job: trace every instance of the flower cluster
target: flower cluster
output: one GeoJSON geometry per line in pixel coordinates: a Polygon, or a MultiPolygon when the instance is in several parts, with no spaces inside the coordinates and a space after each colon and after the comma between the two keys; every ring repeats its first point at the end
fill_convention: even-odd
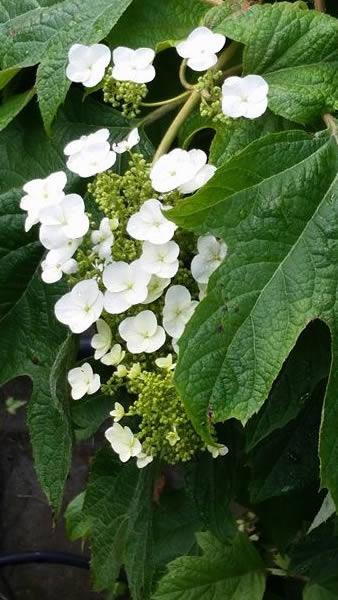
{"type": "MultiPolygon", "coordinates": [[[[129,406],[116,403],[111,413],[114,423],[106,432],[106,438],[123,463],[135,457],[138,467],[143,468],[157,456],[169,463],[188,460],[198,450],[207,450],[215,457],[226,454],[227,448],[216,443],[205,445],[193,429],[173,382],[173,378],[180,339],[200,300],[204,296],[210,277],[227,256],[227,245],[210,234],[196,238],[190,233],[179,230],[167,216],[167,211],[185,195],[193,193],[207,183],[216,171],[203,150],[176,148],[161,155],[152,165],[135,148],[140,142],[139,130],[134,126],[125,139],[111,140],[109,129],[97,129],[69,142],[64,149],[66,168],[81,178],[92,178],[86,190],[97,208],[90,214],[86,213],[84,201],[78,194],[66,193],[67,177],[65,172],[53,173],[44,179],[36,179],[25,184],[20,206],[27,214],[25,224],[26,231],[38,224],[40,241],[47,251],[41,265],[43,282],[53,283],[66,274],[70,290],[55,303],[55,317],[77,335],[96,325],[91,340],[93,358],[111,369],[111,377],[103,383],[90,362],[86,362],[70,370],[68,376],[72,399],[77,400],[100,389],[113,397],[120,386],[128,390],[129,406]],[[121,175],[113,171],[117,155],[128,154],[128,166],[121,175]]],[[[121,103],[135,114],[147,90],[146,86],[155,76],[153,49],[118,47],[112,52],[103,44],[88,46],[76,44],[69,50],[68,78],[89,88],[103,84],[106,96],[111,91],[110,101],[121,103]]],[[[220,90],[214,82],[220,81],[217,54],[225,44],[225,37],[200,26],[177,46],[177,51],[192,70],[207,71],[203,81],[209,81],[213,94],[221,90],[217,100],[228,117],[256,118],[266,110],[268,86],[260,76],[228,77],[220,90]]],[[[211,440],[215,433],[210,429],[211,440]]]]}

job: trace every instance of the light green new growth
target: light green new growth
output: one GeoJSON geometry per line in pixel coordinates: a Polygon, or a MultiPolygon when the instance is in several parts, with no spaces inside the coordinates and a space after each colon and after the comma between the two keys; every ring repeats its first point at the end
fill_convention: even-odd
{"type": "Polygon", "coordinates": [[[152,456],[159,456],[167,463],[174,464],[180,461],[187,461],[200,449],[204,448],[204,444],[193,428],[187,415],[183,404],[175,389],[172,373],[161,369],[161,373],[142,371],[138,377],[130,379],[127,387],[131,393],[137,394],[137,399],[129,410],[129,415],[137,415],[141,420],[139,427],[139,435],[145,453],[152,456]]]}
{"type": "Polygon", "coordinates": [[[103,80],[103,89],[104,101],[111,104],[115,108],[120,108],[124,117],[131,119],[137,116],[140,111],[140,106],[142,101],[146,96],[148,92],[147,86],[144,84],[140,84],[129,81],[117,81],[112,76],[112,69],[109,68],[103,80]]]}

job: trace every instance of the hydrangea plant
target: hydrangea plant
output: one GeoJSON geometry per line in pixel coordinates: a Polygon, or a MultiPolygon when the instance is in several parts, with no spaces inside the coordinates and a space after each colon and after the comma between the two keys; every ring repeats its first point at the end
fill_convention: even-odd
{"type": "Polygon", "coordinates": [[[94,437],[99,448],[91,463],[87,488],[68,505],[64,516],[70,538],[89,542],[94,586],[115,598],[126,596],[132,600],[331,600],[338,598],[336,505],[338,501],[337,384],[336,374],[338,226],[337,200],[338,23],[333,2],[268,2],[249,0],[111,0],[52,2],[31,9],[23,2],[9,12],[6,0],[3,9],[11,18],[2,26],[0,127],[2,140],[1,241],[1,382],[25,374],[34,382],[28,417],[37,474],[56,517],[60,517],[64,486],[70,466],[72,443],[94,437]],[[28,91],[25,68],[38,64],[35,84],[28,91]],[[86,357],[79,356],[80,342],[86,357]]]}

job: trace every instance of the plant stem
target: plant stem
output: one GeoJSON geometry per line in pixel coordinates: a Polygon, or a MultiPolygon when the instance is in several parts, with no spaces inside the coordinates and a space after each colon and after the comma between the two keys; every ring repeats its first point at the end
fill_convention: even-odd
{"type": "Polygon", "coordinates": [[[180,127],[185,120],[192,111],[200,99],[200,93],[197,91],[192,91],[188,99],[183,106],[171,124],[158,147],[156,152],[154,156],[153,162],[157,161],[161,156],[167,152],[172,144],[177,134],[180,127]]]}
{"type": "Polygon", "coordinates": [[[181,63],[179,71],[179,75],[180,81],[183,87],[189,90],[193,89],[194,86],[187,81],[185,76],[187,60],[185,58],[181,63]]]}
{"type": "Polygon", "coordinates": [[[174,102],[167,103],[151,112],[140,120],[136,125],[137,127],[146,126],[154,122],[159,119],[167,113],[173,110],[185,100],[182,96],[174,102]]]}
{"type": "Polygon", "coordinates": [[[162,106],[170,103],[175,102],[180,99],[184,99],[189,93],[190,92],[183,92],[183,93],[175,97],[169,99],[161,100],[163,101],[152,102],[146,103],[148,102],[141,102],[141,106],[148,107],[153,107],[162,106]]]}
{"type": "Polygon", "coordinates": [[[325,0],[314,0],[314,7],[317,11],[324,12],[326,11],[326,5],[325,0]]]}
{"type": "Polygon", "coordinates": [[[222,70],[223,68],[230,60],[234,55],[238,48],[238,43],[236,42],[231,42],[231,43],[220,55],[217,62],[213,68],[213,70],[217,71],[218,70],[222,70]]]}
{"type": "Polygon", "coordinates": [[[337,142],[338,144],[338,123],[336,119],[330,114],[329,113],[325,113],[322,118],[325,124],[337,142]]]}
{"type": "Polygon", "coordinates": [[[239,73],[240,73],[243,67],[243,65],[242,64],[238,64],[223,71],[223,77],[224,79],[229,76],[232,75],[239,73]]]}

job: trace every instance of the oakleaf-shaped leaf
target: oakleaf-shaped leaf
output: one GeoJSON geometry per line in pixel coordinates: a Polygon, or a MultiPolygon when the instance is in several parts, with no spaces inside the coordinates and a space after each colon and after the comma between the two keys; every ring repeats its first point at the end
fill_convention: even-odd
{"type": "Polygon", "coordinates": [[[204,534],[197,538],[204,551],[203,556],[195,557],[181,557],[169,564],[168,573],[161,579],[156,593],[152,596],[153,600],[199,600],[203,597],[203,600],[262,600],[264,593],[265,583],[264,566],[258,553],[245,535],[239,534],[233,539],[231,544],[222,546],[218,540],[204,534]]]}
{"type": "Polygon", "coordinates": [[[63,102],[70,85],[65,73],[68,50],[73,43],[91,44],[98,42],[106,36],[132,1],[129,0],[53,0],[46,2],[36,0],[34,3],[23,1],[1,0],[0,5],[0,62],[2,69],[32,66],[39,63],[36,86],[41,111],[46,128],[49,129],[59,106],[63,102]]]}
{"type": "Polygon", "coordinates": [[[242,42],[245,46],[243,57],[243,73],[263,74],[270,87],[269,96],[269,106],[272,111],[284,117],[300,123],[307,123],[326,111],[330,112],[334,109],[338,101],[338,20],[319,12],[302,8],[296,3],[282,2],[274,5],[254,6],[243,15],[230,17],[224,20],[217,30],[237,41],[242,42]]]}
{"type": "MultiPolygon", "coordinates": [[[[199,305],[182,338],[176,381],[192,420],[201,434],[208,438],[208,415],[212,414],[217,422],[234,416],[245,423],[263,404],[284,362],[302,331],[310,321],[320,317],[331,330],[333,362],[338,354],[336,291],[336,265],[338,261],[338,181],[337,175],[338,157],[336,137],[325,132],[311,136],[301,132],[288,132],[267,136],[253,143],[218,170],[212,180],[194,196],[180,203],[170,214],[178,224],[202,233],[210,232],[226,240],[229,247],[229,255],[210,280],[207,298],[199,305]]],[[[333,366],[327,390],[321,436],[322,482],[330,488],[334,499],[338,501],[337,442],[338,413],[336,399],[338,383],[337,370],[333,366]]]]}

